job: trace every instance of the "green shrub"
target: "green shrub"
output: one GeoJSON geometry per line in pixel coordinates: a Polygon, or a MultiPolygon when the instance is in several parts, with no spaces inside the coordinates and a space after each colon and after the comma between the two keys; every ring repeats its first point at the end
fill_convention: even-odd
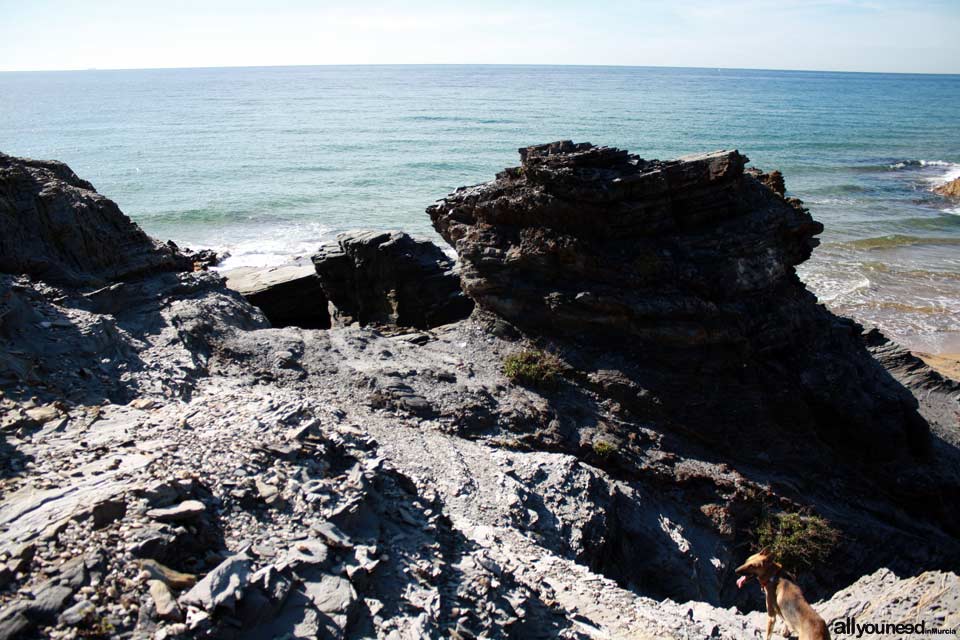
{"type": "Polygon", "coordinates": [[[797,513],[767,513],[763,514],[758,522],[756,532],[758,545],[762,548],[768,546],[773,557],[788,569],[797,571],[811,569],[825,561],[840,542],[840,532],[825,519],[816,515],[804,515],[797,513]]]}
{"type": "Polygon", "coordinates": [[[557,385],[562,369],[560,361],[553,355],[537,350],[525,350],[508,355],[504,361],[503,372],[512,382],[528,386],[542,388],[552,388],[557,385]]]}
{"type": "Polygon", "coordinates": [[[592,445],[593,450],[596,455],[602,458],[607,458],[613,455],[618,449],[614,443],[604,440],[595,440],[592,445]]]}

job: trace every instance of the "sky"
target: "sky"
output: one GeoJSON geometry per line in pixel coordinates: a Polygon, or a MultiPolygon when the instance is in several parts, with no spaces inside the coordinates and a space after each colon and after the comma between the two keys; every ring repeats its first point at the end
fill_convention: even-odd
{"type": "Polygon", "coordinates": [[[0,0],[0,71],[336,64],[555,64],[669,66],[935,73],[960,73],[960,0],[591,0],[432,1],[336,0],[276,0],[268,2],[210,0],[144,2],[137,0],[0,0]]]}

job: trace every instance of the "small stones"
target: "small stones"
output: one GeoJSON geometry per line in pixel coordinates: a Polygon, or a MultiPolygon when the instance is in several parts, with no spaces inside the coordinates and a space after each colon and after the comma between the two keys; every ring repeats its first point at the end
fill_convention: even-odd
{"type": "Polygon", "coordinates": [[[281,501],[279,489],[275,485],[269,484],[264,481],[259,477],[256,477],[255,483],[260,499],[269,505],[274,505],[281,501]]]}
{"type": "Polygon", "coordinates": [[[171,507],[152,509],[146,512],[147,517],[162,522],[168,522],[175,523],[195,520],[206,512],[206,506],[201,502],[197,500],[187,500],[171,507]]]}

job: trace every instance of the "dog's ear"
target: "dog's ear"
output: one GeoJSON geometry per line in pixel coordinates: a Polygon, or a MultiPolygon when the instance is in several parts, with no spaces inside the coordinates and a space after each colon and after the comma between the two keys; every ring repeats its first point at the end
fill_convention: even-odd
{"type": "Polygon", "coordinates": [[[764,546],[758,553],[758,555],[766,556],[770,556],[771,555],[769,546],[764,546]]]}

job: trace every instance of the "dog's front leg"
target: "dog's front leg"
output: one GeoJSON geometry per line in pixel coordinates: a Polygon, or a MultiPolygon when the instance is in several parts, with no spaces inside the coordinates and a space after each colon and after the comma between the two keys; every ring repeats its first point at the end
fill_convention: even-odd
{"type": "Polygon", "coordinates": [[[771,615],[768,613],[766,640],[770,640],[773,633],[774,628],[776,621],[776,615],[771,615]]]}
{"type": "Polygon", "coordinates": [[[790,638],[794,635],[792,631],[785,618],[783,618],[783,637],[790,638]]]}

